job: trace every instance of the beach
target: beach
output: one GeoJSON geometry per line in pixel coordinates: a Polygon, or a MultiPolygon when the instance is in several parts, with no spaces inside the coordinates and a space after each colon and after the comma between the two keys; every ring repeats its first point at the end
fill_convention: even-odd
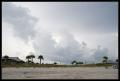
{"type": "Polygon", "coordinates": [[[104,68],[106,67],[28,67],[30,68],[21,67],[17,68],[13,67],[9,68],[11,67],[7,68],[9,67],[5,68],[2,68],[2,79],[118,79],[118,69],[114,69],[111,67],[110,67],[107,69],[104,68]]]}

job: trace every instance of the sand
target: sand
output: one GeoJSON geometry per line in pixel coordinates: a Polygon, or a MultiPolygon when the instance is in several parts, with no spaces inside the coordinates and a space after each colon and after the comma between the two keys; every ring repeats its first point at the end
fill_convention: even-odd
{"type": "Polygon", "coordinates": [[[118,79],[118,69],[114,69],[111,67],[110,67],[107,69],[106,69],[103,67],[39,67],[41,68],[35,67],[37,68],[2,68],[2,79],[118,79]]]}

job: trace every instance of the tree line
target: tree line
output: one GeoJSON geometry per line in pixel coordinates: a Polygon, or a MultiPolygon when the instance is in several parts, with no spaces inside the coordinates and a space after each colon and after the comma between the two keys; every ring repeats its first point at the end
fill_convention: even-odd
{"type": "MultiPolygon", "coordinates": [[[[27,55],[26,58],[27,59],[29,60],[26,62],[30,63],[34,63],[33,60],[34,57],[35,59],[35,55],[31,54],[33,55],[27,55]]],[[[38,58],[40,60],[40,64],[41,64],[41,60],[45,60],[44,59],[42,55],[39,55],[38,58]]]]}
{"type": "MultiPolygon", "coordinates": [[[[27,62],[28,63],[34,63],[33,58],[34,60],[35,56],[32,52],[29,53],[31,54],[26,56],[27,62]]],[[[74,65],[75,63],[75,65],[80,64],[85,64],[81,61],[78,61],[74,60],[70,63],[74,65]]],[[[105,64],[109,63],[108,62],[108,58],[109,57],[105,56],[104,55],[102,63],[105,64]]],[[[41,55],[40,54],[37,58],[40,60],[40,64],[41,64],[41,60],[44,60],[44,57],[41,55]]],[[[9,58],[10,57],[6,55],[3,57],[5,60],[6,63],[7,61],[9,58]]],[[[116,59],[116,62],[118,62],[118,59],[116,59]]],[[[57,64],[57,62],[54,62],[54,64],[57,64]]]]}

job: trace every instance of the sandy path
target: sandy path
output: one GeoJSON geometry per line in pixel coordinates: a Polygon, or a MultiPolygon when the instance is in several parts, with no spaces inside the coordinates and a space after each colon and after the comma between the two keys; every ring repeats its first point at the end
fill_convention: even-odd
{"type": "Polygon", "coordinates": [[[51,68],[44,67],[44,68],[42,67],[40,68],[2,68],[2,79],[118,79],[118,69],[116,69],[110,68],[106,69],[103,67],[49,67],[51,68]]]}

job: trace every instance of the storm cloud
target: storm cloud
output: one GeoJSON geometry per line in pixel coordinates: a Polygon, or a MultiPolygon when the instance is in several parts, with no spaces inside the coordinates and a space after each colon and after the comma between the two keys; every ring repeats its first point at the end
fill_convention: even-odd
{"type": "Polygon", "coordinates": [[[35,31],[34,26],[38,19],[37,18],[30,15],[29,14],[30,10],[29,12],[29,9],[21,7],[17,7],[16,5],[9,3],[3,3],[2,6],[2,17],[3,21],[7,21],[7,22],[12,24],[14,28],[12,29],[16,30],[14,32],[15,36],[17,36],[21,38],[26,41],[28,41],[28,38],[29,36],[32,37],[30,36],[34,37],[35,33],[35,31]]]}
{"type": "Polygon", "coordinates": [[[87,63],[100,62],[103,56],[109,56],[113,57],[115,52],[115,58],[117,57],[118,53],[116,53],[118,46],[117,48],[118,40],[116,35],[118,32],[118,25],[117,27],[118,21],[118,15],[117,10],[118,8],[117,3],[63,3],[62,2],[58,3],[51,3],[47,2],[47,3],[40,2],[31,4],[32,3],[19,3],[3,2],[2,5],[2,23],[4,23],[2,32],[3,40],[6,41],[7,39],[7,44],[6,42],[2,42],[4,48],[1,49],[6,53],[1,55],[3,55],[7,54],[8,55],[15,55],[18,53],[25,61],[25,56],[29,54],[29,52],[34,52],[36,59],[38,55],[43,55],[45,62],[49,62],[49,61],[69,64],[74,60],[82,61],[87,63]],[[13,44],[12,49],[12,50],[17,47],[17,51],[13,52],[9,51],[6,52],[6,50],[10,50],[11,44],[13,44]],[[8,42],[9,39],[14,39],[10,41],[9,40],[8,42]],[[18,45],[19,46],[14,46],[14,45],[18,45]],[[9,37],[8,39],[7,37],[8,35],[9,37]],[[22,51],[20,50],[22,47],[22,51]],[[25,49],[23,48],[26,47],[25,49]]]}

